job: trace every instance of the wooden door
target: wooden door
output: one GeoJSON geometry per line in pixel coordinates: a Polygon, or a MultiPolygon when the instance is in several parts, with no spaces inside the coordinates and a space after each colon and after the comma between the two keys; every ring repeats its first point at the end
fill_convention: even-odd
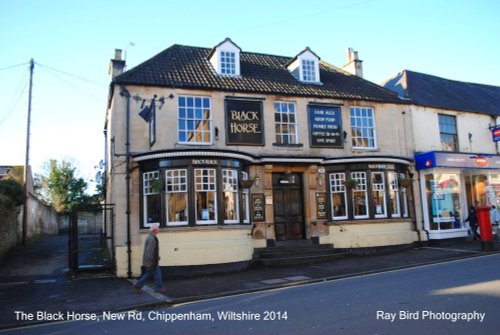
{"type": "Polygon", "coordinates": [[[301,175],[297,174],[293,174],[273,173],[273,198],[274,216],[276,239],[279,241],[304,239],[304,222],[303,203],[302,190],[301,175]]]}

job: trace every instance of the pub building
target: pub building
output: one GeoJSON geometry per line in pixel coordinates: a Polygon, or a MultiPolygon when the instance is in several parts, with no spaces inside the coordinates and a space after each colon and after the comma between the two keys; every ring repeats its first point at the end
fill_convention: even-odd
{"type": "Polygon", "coordinates": [[[124,72],[125,64],[118,49],[109,67],[112,77],[105,129],[107,145],[107,203],[114,205],[114,217],[111,221],[115,234],[114,244],[118,276],[137,276],[140,272],[144,241],[151,223],[159,223],[160,263],[166,272],[235,270],[247,267],[259,250],[297,244],[327,246],[332,249],[365,250],[369,248],[390,248],[410,245],[419,239],[419,230],[414,221],[413,186],[407,182],[414,173],[412,154],[414,150],[408,116],[405,112],[408,105],[394,93],[363,79],[361,63],[355,51],[348,49],[348,63],[342,70],[323,61],[308,47],[293,57],[287,57],[245,52],[228,38],[212,48],[174,45],[136,67],[124,72]]]}

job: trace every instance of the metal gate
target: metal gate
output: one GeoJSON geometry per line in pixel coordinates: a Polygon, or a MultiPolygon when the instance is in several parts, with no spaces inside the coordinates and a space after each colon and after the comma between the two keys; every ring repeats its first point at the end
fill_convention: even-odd
{"type": "Polygon", "coordinates": [[[113,273],[115,266],[114,244],[113,205],[97,205],[93,206],[80,207],[73,210],[71,214],[71,220],[69,226],[69,266],[74,276],[82,272],[106,272],[113,273]]]}

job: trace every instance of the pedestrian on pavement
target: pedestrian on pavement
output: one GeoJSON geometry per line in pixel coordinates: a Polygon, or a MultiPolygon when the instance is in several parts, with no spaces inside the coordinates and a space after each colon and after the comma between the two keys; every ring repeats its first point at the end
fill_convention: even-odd
{"type": "Polygon", "coordinates": [[[469,222],[469,225],[471,229],[473,236],[474,242],[476,239],[476,238],[480,239],[480,236],[477,231],[478,229],[478,220],[476,210],[474,206],[471,206],[469,210],[469,214],[465,222],[469,222]]]}
{"type": "Polygon", "coordinates": [[[147,237],[145,241],[143,257],[143,267],[144,271],[142,276],[139,279],[133,286],[138,294],[140,293],[142,288],[149,279],[154,278],[156,287],[154,291],[164,293],[163,285],[163,281],[161,269],[159,265],[160,256],[159,255],[159,245],[157,235],[159,231],[159,224],[152,224],[150,227],[150,232],[147,237]]]}
{"type": "Polygon", "coordinates": [[[490,211],[490,222],[492,226],[493,231],[496,231],[497,239],[499,239],[500,235],[500,229],[499,225],[500,221],[500,213],[495,205],[492,205],[490,211]]]}

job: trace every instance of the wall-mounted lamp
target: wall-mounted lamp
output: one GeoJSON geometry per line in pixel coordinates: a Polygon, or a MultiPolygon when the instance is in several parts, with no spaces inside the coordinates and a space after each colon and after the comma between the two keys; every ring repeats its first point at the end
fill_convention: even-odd
{"type": "Polygon", "coordinates": [[[218,127],[215,127],[215,140],[218,140],[219,138],[219,131],[218,127]]]}

